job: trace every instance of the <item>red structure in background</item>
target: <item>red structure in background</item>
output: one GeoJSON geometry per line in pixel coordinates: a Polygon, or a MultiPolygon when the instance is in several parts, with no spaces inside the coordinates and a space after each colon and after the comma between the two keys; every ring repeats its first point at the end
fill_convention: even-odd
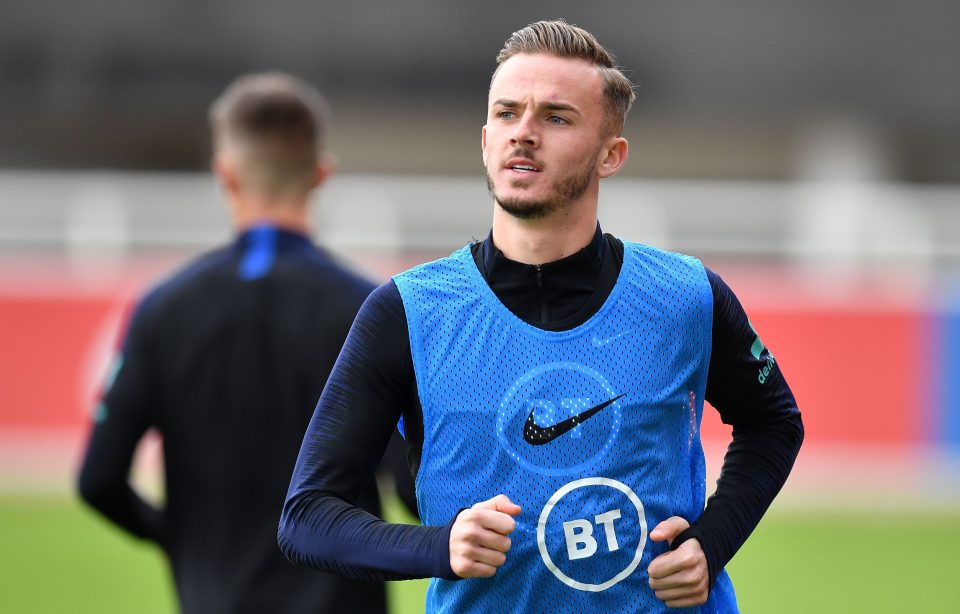
{"type": "MultiPolygon", "coordinates": [[[[932,409],[924,405],[932,385],[931,364],[935,359],[924,354],[925,316],[920,309],[899,304],[879,307],[867,296],[827,304],[801,298],[803,293],[786,290],[776,294],[791,301],[745,301],[754,326],[783,367],[803,412],[808,443],[920,444],[932,409]]],[[[95,295],[19,295],[9,292],[0,296],[0,432],[85,429],[110,356],[109,348],[117,344],[121,315],[129,306],[129,295],[120,292],[95,295]]],[[[715,411],[707,409],[702,430],[706,438],[725,437],[730,428],[721,424],[715,411]]],[[[750,278],[742,278],[735,285],[742,298],[751,296],[750,278]]]]}
{"type": "Polygon", "coordinates": [[[89,381],[96,370],[92,363],[97,337],[122,300],[117,296],[22,296],[0,295],[0,420],[0,429],[11,428],[37,429],[82,427],[87,424],[90,414],[88,391],[95,390],[97,383],[89,381]]]}
{"type": "MultiPolygon", "coordinates": [[[[880,309],[866,298],[839,305],[825,306],[796,304],[780,308],[770,307],[750,310],[752,322],[766,344],[775,354],[796,396],[804,418],[807,442],[829,443],[904,444],[921,443],[930,408],[922,406],[929,387],[934,385],[930,377],[931,358],[923,354],[924,316],[916,310],[893,306],[880,309]]],[[[716,435],[728,428],[720,424],[715,412],[705,412],[704,436],[716,435]]]]}

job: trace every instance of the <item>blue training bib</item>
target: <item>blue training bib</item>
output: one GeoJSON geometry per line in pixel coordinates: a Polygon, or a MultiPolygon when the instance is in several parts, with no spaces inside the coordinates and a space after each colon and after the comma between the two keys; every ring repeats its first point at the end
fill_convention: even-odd
{"type": "MultiPolygon", "coordinates": [[[[705,467],[699,432],[712,338],[712,293],[703,267],[696,259],[625,241],[623,266],[615,286],[602,308],[580,327],[559,332],[541,330],[520,320],[498,300],[477,269],[468,245],[444,259],[419,266],[393,278],[404,302],[424,422],[424,440],[416,493],[424,524],[443,525],[461,509],[503,493],[522,508],[506,563],[493,578],[453,581],[433,579],[428,592],[427,611],[448,612],[668,611],[648,586],[647,567],[668,545],[648,540],[648,532],[664,519],[677,515],[694,522],[704,507],[705,467]]],[[[736,599],[728,575],[720,573],[706,605],[687,611],[737,613],[736,599]]]]}

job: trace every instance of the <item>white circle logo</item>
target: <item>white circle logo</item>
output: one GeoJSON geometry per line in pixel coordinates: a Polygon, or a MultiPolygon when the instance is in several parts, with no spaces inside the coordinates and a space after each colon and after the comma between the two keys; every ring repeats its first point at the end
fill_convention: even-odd
{"type": "MultiPolygon", "coordinates": [[[[602,477],[594,477],[577,480],[565,485],[553,494],[542,510],[537,527],[537,543],[543,562],[557,578],[570,587],[581,591],[598,592],[608,589],[631,575],[640,564],[647,537],[647,529],[643,505],[638,496],[626,485],[616,480],[602,477]],[[566,496],[579,489],[592,486],[614,489],[623,495],[635,508],[638,516],[637,527],[632,530],[638,534],[636,550],[626,565],[606,580],[598,582],[584,582],[574,579],[553,560],[547,542],[547,527],[551,514],[566,496]]],[[[562,523],[568,558],[572,561],[588,559],[598,552],[598,538],[593,537],[594,526],[602,526],[601,532],[605,535],[607,550],[611,552],[620,550],[616,529],[616,521],[621,519],[621,509],[610,509],[596,515],[592,519],[576,519],[562,523]]]]}

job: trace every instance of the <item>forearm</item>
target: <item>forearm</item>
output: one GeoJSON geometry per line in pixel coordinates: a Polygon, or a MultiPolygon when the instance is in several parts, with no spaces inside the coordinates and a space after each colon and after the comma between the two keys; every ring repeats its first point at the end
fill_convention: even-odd
{"type": "Polygon", "coordinates": [[[448,546],[451,523],[444,526],[401,525],[388,523],[331,494],[313,493],[293,497],[287,501],[282,514],[278,542],[285,555],[295,563],[331,573],[367,580],[397,580],[428,577],[457,578],[450,567],[448,546]]]}
{"type": "Polygon", "coordinates": [[[803,438],[803,428],[799,412],[783,420],[760,426],[735,428],[732,441],[726,453],[715,493],[710,498],[700,518],[694,522],[688,535],[699,539],[708,563],[711,587],[718,573],[725,567],[756,527],[789,475],[803,438]]]}
{"type": "Polygon", "coordinates": [[[165,520],[164,512],[145,501],[126,483],[112,487],[96,487],[87,485],[81,480],[78,486],[80,496],[90,506],[109,520],[136,537],[153,541],[162,544],[165,520]]]}
{"type": "Polygon", "coordinates": [[[329,572],[367,579],[399,579],[421,577],[455,577],[449,565],[449,526],[421,526],[389,524],[362,510],[355,503],[364,487],[370,483],[403,410],[410,402],[415,387],[404,313],[397,289],[392,284],[375,290],[359,313],[329,379],[306,432],[281,517],[278,540],[283,551],[293,562],[329,572]]]}
{"type": "Polygon", "coordinates": [[[77,479],[78,493],[85,502],[108,519],[134,536],[163,544],[165,513],[144,500],[129,484],[127,474],[133,450],[139,437],[138,433],[121,434],[122,429],[112,428],[117,425],[100,424],[95,428],[77,479]]]}

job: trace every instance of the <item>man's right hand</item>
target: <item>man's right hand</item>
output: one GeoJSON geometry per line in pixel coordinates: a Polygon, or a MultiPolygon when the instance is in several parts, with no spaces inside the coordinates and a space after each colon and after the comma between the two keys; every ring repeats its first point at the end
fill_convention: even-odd
{"type": "Polygon", "coordinates": [[[461,578],[492,577],[498,568],[506,562],[506,554],[512,545],[508,535],[517,527],[513,517],[520,513],[521,508],[515,504],[503,493],[493,498],[476,504],[472,508],[460,511],[451,529],[449,545],[451,569],[461,578]]]}

